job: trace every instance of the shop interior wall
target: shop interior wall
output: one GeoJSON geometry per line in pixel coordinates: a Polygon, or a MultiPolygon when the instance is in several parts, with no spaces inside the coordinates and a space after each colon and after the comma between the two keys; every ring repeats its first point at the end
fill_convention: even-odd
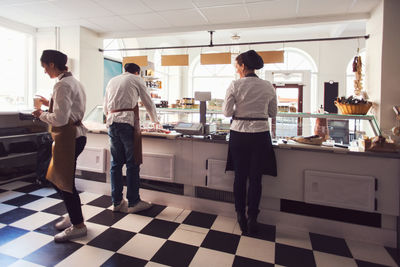
{"type": "MultiPolygon", "coordinates": [[[[69,59],[67,64],[69,69],[77,79],[79,79],[85,88],[87,96],[87,101],[86,112],[88,112],[97,105],[102,104],[103,98],[102,92],[103,84],[103,57],[102,53],[98,52],[98,48],[102,46],[102,39],[95,33],[85,28],[77,26],[71,27],[60,27],[60,45],[59,50],[67,54],[69,59]]],[[[56,79],[50,79],[43,69],[40,64],[40,57],[44,49],[57,49],[56,44],[56,32],[55,28],[42,28],[37,31],[36,37],[37,45],[36,44],[37,62],[36,64],[37,72],[36,93],[49,97],[52,92],[54,84],[56,83],[56,79]]]]}
{"type": "Polygon", "coordinates": [[[86,90],[87,97],[86,106],[86,114],[91,110],[97,105],[103,105],[103,81],[104,71],[103,54],[98,51],[99,47],[103,46],[102,38],[99,37],[98,34],[83,27],[80,27],[80,48],[79,52],[80,54],[79,58],[80,72],[80,81],[84,86],[86,90]]]}
{"type": "MultiPolygon", "coordinates": [[[[305,96],[317,99],[313,101],[309,100],[305,102],[310,106],[307,110],[313,110],[323,103],[323,97],[324,83],[332,80],[339,83],[339,95],[346,95],[346,71],[348,64],[353,58],[357,52],[357,48],[363,49],[365,46],[365,40],[361,39],[359,41],[355,40],[334,41],[322,42],[298,43],[285,44],[286,48],[290,47],[299,49],[310,55],[314,62],[317,68],[318,85],[315,92],[311,92],[311,85],[305,85],[305,96]],[[311,103],[315,103],[315,107],[311,106],[311,103]]],[[[169,87],[169,101],[173,101],[178,98],[185,97],[192,97],[191,79],[192,75],[190,66],[192,66],[201,53],[214,52],[228,52],[230,47],[214,47],[201,49],[199,48],[174,50],[164,50],[160,52],[163,54],[170,54],[189,53],[190,67],[168,67],[172,74],[173,79],[169,87]]],[[[193,41],[187,40],[180,40],[178,43],[176,38],[168,36],[158,37],[137,38],[139,47],[161,46],[184,45],[194,45],[193,41]]],[[[275,44],[273,45],[241,46],[240,51],[245,51],[249,49],[261,50],[271,50],[282,49],[283,44],[275,44]]],[[[150,61],[154,61],[155,50],[141,51],[140,55],[148,55],[150,61]]],[[[298,37],[286,36],[287,39],[294,39],[298,37]]],[[[207,40],[197,43],[201,44],[205,44],[207,40]]],[[[221,40],[220,43],[225,42],[229,42],[229,40],[221,40]]],[[[244,39],[242,42],[253,41],[244,39]]],[[[226,90],[226,88],[221,88],[221,90],[226,90]]]]}
{"type": "Polygon", "coordinates": [[[380,107],[381,100],[382,62],[382,54],[383,32],[383,0],[375,9],[371,14],[371,16],[367,24],[367,31],[370,35],[366,45],[367,58],[366,67],[366,73],[370,74],[366,76],[366,81],[367,91],[371,99],[374,103],[372,110],[378,122],[381,120],[380,107]]]}
{"type": "Polygon", "coordinates": [[[52,79],[49,78],[47,74],[44,73],[44,69],[41,67],[40,58],[43,50],[50,49],[55,49],[55,32],[54,28],[39,28],[36,34],[36,60],[35,64],[36,72],[36,89],[34,93],[42,95],[47,98],[50,97],[50,94],[55,83],[52,79]]]}
{"type": "Polygon", "coordinates": [[[400,1],[396,0],[384,0],[383,40],[382,55],[382,76],[381,99],[381,123],[380,125],[382,130],[384,130],[386,134],[390,133],[392,127],[399,126],[399,122],[396,122],[395,115],[393,111],[393,106],[400,105],[400,92],[399,88],[400,82],[400,77],[399,73],[400,67],[400,56],[398,52],[400,45],[400,36],[398,27],[400,24],[400,18],[399,14],[400,8],[400,1]]]}

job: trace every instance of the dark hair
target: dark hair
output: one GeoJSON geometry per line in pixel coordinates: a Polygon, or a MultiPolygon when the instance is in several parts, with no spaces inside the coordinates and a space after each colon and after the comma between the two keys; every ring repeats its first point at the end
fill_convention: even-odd
{"type": "Polygon", "coordinates": [[[124,65],[124,67],[125,71],[133,74],[138,73],[140,73],[140,68],[137,64],[133,63],[128,63],[124,65]]]}
{"type": "Polygon", "coordinates": [[[264,65],[263,59],[261,57],[257,52],[253,50],[249,50],[249,51],[239,54],[236,58],[236,60],[239,65],[243,65],[244,64],[247,69],[252,70],[257,69],[261,69],[264,65]]]}
{"type": "Polygon", "coordinates": [[[68,69],[66,65],[68,59],[67,55],[63,54],[63,53],[56,50],[44,50],[40,59],[40,61],[46,64],[54,63],[55,66],[58,70],[63,71],[68,69]]]}

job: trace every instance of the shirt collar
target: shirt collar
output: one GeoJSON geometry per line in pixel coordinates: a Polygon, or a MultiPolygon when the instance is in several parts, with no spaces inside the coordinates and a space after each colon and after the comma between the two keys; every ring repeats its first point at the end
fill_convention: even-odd
{"type": "Polygon", "coordinates": [[[64,72],[62,73],[57,77],[59,81],[60,80],[63,78],[67,77],[72,76],[72,73],[70,72],[64,72]]]}
{"type": "Polygon", "coordinates": [[[249,73],[244,76],[246,77],[259,77],[254,73],[249,73]]]}

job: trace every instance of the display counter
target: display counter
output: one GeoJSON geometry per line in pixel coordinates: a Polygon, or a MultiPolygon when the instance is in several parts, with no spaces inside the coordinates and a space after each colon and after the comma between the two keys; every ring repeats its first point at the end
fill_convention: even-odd
{"type": "MultiPolygon", "coordinates": [[[[400,157],[399,153],[355,152],[343,148],[314,146],[292,143],[285,144],[280,141],[273,144],[277,162],[278,177],[264,176],[259,218],[261,222],[272,224],[282,224],[324,234],[373,242],[389,246],[396,246],[397,226],[397,219],[399,215],[399,197],[400,157]]],[[[172,205],[230,216],[234,216],[233,195],[233,172],[225,172],[225,168],[228,146],[228,141],[193,137],[178,137],[171,139],[143,136],[143,161],[140,174],[144,182],[149,181],[157,185],[157,192],[150,190],[144,190],[146,198],[159,204],[172,205]],[[183,189],[177,193],[160,193],[164,185],[177,185],[183,189]]],[[[109,140],[104,130],[97,133],[89,133],[86,148],[78,160],[78,171],[102,174],[104,178],[100,180],[106,187],[110,187],[109,169],[110,165],[109,140]]],[[[92,191],[94,187],[84,183],[79,184],[86,190],[92,191]]],[[[85,180],[85,173],[80,176],[85,180]]]]}

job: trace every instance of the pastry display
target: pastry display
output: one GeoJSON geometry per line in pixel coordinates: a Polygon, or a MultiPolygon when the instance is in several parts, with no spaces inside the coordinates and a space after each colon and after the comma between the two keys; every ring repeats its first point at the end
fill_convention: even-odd
{"type": "Polygon", "coordinates": [[[383,136],[377,136],[370,139],[370,138],[365,139],[365,149],[366,151],[379,152],[397,152],[398,149],[395,143],[390,139],[388,139],[383,136]]]}
{"type": "Polygon", "coordinates": [[[321,145],[325,140],[325,138],[318,135],[311,135],[313,136],[304,137],[300,136],[296,137],[291,137],[287,139],[289,139],[299,143],[313,145],[321,145]]]}

